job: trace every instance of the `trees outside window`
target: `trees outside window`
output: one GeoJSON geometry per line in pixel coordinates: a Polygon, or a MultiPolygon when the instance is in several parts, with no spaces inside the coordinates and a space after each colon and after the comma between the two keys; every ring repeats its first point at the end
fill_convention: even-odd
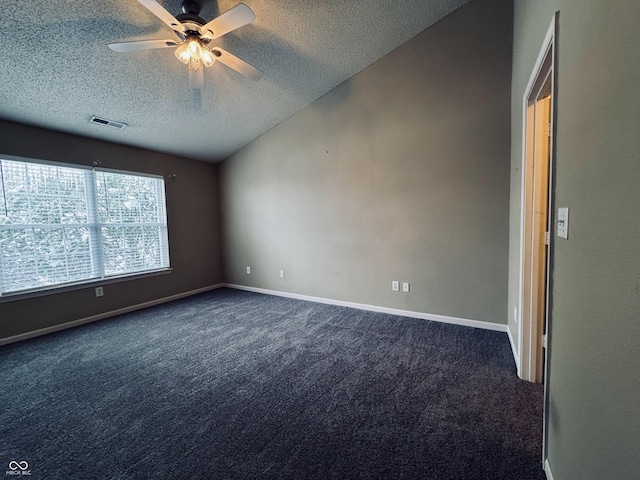
{"type": "Polygon", "coordinates": [[[168,241],[164,181],[161,177],[81,168],[45,163],[0,159],[0,295],[42,289],[62,285],[165,269],[169,267],[168,241]]]}

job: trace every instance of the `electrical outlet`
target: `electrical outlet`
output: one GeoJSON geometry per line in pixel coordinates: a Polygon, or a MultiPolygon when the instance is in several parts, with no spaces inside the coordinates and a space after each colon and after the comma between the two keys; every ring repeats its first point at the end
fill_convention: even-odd
{"type": "Polygon", "coordinates": [[[405,293],[409,293],[410,289],[410,285],[409,282],[403,282],[402,287],[402,291],[405,293]]]}
{"type": "Polygon", "coordinates": [[[399,281],[392,281],[392,291],[399,291],[399,281]]]}
{"type": "Polygon", "coordinates": [[[247,274],[251,274],[251,267],[249,266],[246,267],[246,272],[247,274]]]}
{"type": "Polygon", "coordinates": [[[104,291],[102,286],[95,288],[95,293],[96,297],[101,297],[104,295],[104,291]]]}
{"type": "Polygon", "coordinates": [[[280,278],[285,278],[285,272],[284,270],[280,270],[280,278]]]}

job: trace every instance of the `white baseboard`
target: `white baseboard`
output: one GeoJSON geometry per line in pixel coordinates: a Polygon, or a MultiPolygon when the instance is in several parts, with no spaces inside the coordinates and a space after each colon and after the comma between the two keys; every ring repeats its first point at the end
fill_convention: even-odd
{"type": "Polygon", "coordinates": [[[515,342],[512,335],[511,331],[507,326],[507,333],[511,347],[517,371],[518,376],[520,377],[520,359],[517,350],[515,342]]]}
{"type": "Polygon", "coordinates": [[[507,325],[469,319],[432,314],[344,301],[279,291],[233,284],[226,284],[222,283],[186,292],[99,314],[53,326],[17,335],[0,339],[0,346],[9,344],[33,338],[104,319],[183,298],[223,287],[231,288],[259,293],[284,297],[369,311],[459,325],[508,333],[511,342],[512,341],[507,325]]]}
{"type": "Polygon", "coordinates": [[[226,287],[258,293],[302,300],[345,307],[353,308],[361,310],[376,312],[434,321],[502,332],[508,332],[507,325],[475,320],[411,311],[365,304],[356,303],[319,297],[305,295],[234,284],[224,284],[226,287]]]}
{"type": "Polygon", "coordinates": [[[70,328],[116,316],[157,305],[223,287],[223,283],[214,285],[170,296],[115,310],[72,321],[57,325],[5,338],[0,339],[0,346],[9,344],[41,336],[70,328]]]}
{"type": "Polygon", "coordinates": [[[552,474],[551,469],[548,458],[546,458],[544,464],[544,469],[547,479],[548,480],[554,480],[554,478],[552,474]]]}

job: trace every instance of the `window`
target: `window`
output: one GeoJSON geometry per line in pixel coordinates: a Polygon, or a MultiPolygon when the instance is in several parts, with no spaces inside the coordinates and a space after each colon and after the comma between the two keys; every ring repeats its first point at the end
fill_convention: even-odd
{"type": "Polygon", "coordinates": [[[0,295],[19,292],[46,289],[56,286],[167,269],[169,262],[164,180],[160,177],[42,163],[0,159],[0,295]]]}

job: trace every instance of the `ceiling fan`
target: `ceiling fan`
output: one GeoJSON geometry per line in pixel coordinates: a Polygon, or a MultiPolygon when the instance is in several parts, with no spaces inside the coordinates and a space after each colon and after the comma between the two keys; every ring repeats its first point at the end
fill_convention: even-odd
{"type": "Polygon", "coordinates": [[[201,89],[204,82],[203,67],[208,67],[218,61],[245,76],[254,80],[258,80],[263,76],[262,72],[239,58],[218,47],[209,47],[211,41],[247,24],[252,22],[256,17],[252,10],[244,4],[240,4],[214,19],[208,22],[199,17],[200,5],[194,0],[184,0],[182,7],[182,14],[175,17],[155,0],[137,0],[174,31],[176,39],[156,40],[145,40],[108,44],[109,48],[117,52],[127,52],[152,49],[167,48],[176,48],[175,55],[183,63],[188,65],[190,87],[196,89],[201,89]]]}

